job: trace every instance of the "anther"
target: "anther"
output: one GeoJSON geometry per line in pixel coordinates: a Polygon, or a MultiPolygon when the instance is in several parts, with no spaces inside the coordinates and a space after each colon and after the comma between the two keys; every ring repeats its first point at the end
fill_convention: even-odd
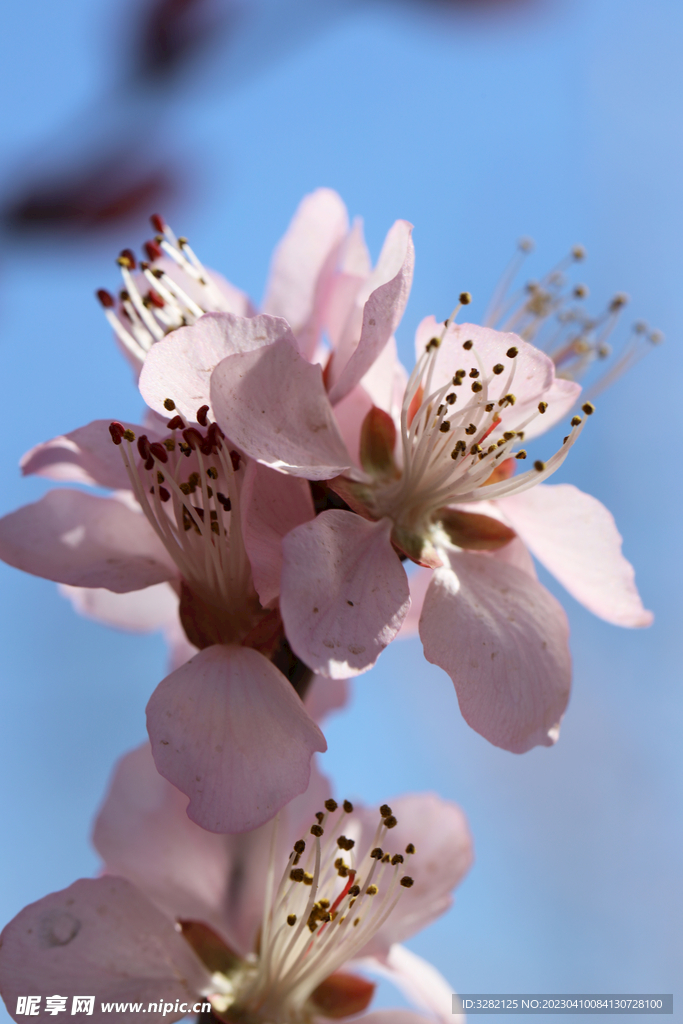
{"type": "Polygon", "coordinates": [[[168,454],[162,443],[155,442],[150,445],[150,453],[159,461],[163,463],[168,463],[168,454]]]}
{"type": "Polygon", "coordinates": [[[315,816],[317,820],[318,824],[322,824],[323,821],[325,816],[324,812],[320,811],[315,813],[315,816]]]}
{"type": "Polygon", "coordinates": [[[472,455],[476,455],[481,453],[483,449],[482,449],[481,445],[477,444],[476,444],[471,447],[470,451],[472,455]]]}
{"type": "Polygon", "coordinates": [[[577,416],[574,416],[571,420],[571,426],[575,427],[579,425],[583,422],[581,417],[577,416]]]}
{"type": "Polygon", "coordinates": [[[156,241],[148,241],[144,243],[143,247],[150,262],[153,262],[162,257],[162,250],[156,241]]]}
{"type": "Polygon", "coordinates": [[[391,864],[394,865],[399,864],[404,862],[404,857],[400,854],[395,854],[391,859],[391,864]]]}
{"type": "Polygon", "coordinates": [[[149,289],[143,301],[146,306],[152,305],[160,309],[165,307],[166,303],[164,299],[153,289],[149,289]]]}
{"type": "Polygon", "coordinates": [[[629,299],[628,295],[624,293],[617,293],[611,301],[609,306],[610,312],[616,312],[628,303],[629,299]]]}
{"type": "Polygon", "coordinates": [[[574,287],[573,292],[574,297],[578,299],[583,299],[587,297],[589,292],[588,288],[585,285],[579,284],[574,287]]]}
{"type": "Polygon", "coordinates": [[[440,346],[440,339],[437,337],[433,337],[428,342],[425,347],[426,352],[434,351],[436,349],[440,346]]]}
{"type": "Polygon", "coordinates": [[[515,358],[518,354],[518,350],[517,347],[513,346],[512,347],[508,349],[506,353],[507,357],[511,358],[515,358]]]}
{"type": "Polygon", "coordinates": [[[345,813],[349,814],[353,812],[353,804],[348,800],[344,800],[343,804],[343,808],[345,813]]]}
{"type": "Polygon", "coordinates": [[[516,431],[508,431],[504,432],[503,437],[505,441],[509,441],[513,439],[516,435],[516,431]]]}
{"type": "Polygon", "coordinates": [[[409,855],[413,855],[415,852],[415,848],[414,844],[410,843],[406,846],[405,851],[405,853],[409,855]]]}
{"type": "Polygon", "coordinates": [[[587,415],[592,415],[595,410],[594,404],[587,402],[582,405],[582,411],[587,415]]]}
{"type": "Polygon", "coordinates": [[[313,824],[310,829],[310,833],[316,837],[321,837],[324,833],[323,828],[318,824],[313,824]]]}
{"type": "Polygon", "coordinates": [[[218,476],[218,470],[214,467],[209,467],[206,472],[207,476],[211,479],[216,480],[218,476]]]}
{"type": "Polygon", "coordinates": [[[344,850],[349,851],[355,846],[355,840],[347,838],[348,837],[341,835],[337,840],[337,844],[339,848],[344,850]]]}
{"type": "Polygon", "coordinates": [[[513,407],[516,402],[516,396],[510,393],[502,397],[498,402],[498,405],[501,407],[509,405],[513,407]]]}
{"type": "Polygon", "coordinates": [[[168,429],[174,430],[179,429],[185,429],[185,424],[183,420],[180,415],[176,415],[167,423],[168,429]]]}
{"type": "Polygon", "coordinates": [[[325,801],[324,805],[327,811],[331,813],[336,812],[338,805],[334,799],[330,798],[325,801]]]}
{"type": "Polygon", "coordinates": [[[372,896],[376,895],[378,891],[378,887],[374,884],[370,884],[365,891],[367,895],[372,896]]]}
{"type": "Polygon", "coordinates": [[[311,886],[313,881],[313,877],[310,873],[304,872],[303,881],[305,885],[311,886]]]}
{"type": "Polygon", "coordinates": [[[404,876],[400,881],[400,885],[406,888],[412,887],[415,881],[409,876],[404,876]]]}
{"type": "Polygon", "coordinates": [[[571,253],[572,258],[576,261],[580,261],[584,259],[586,255],[586,252],[583,246],[577,245],[572,248],[571,253]]]}
{"type": "Polygon", "coordinates": [[[112,309],[115,305],[115,298],[105,289],[98,289],[95,294],[102,306],[106,309],[112,309]]]}
{"type": "Polygon", "coordinates": [[[516,453],[515,458],[520,460],[528,458],[527,457],[527,452],[523,449],[516,453]]]}
{"type": "Polygon", "coordinates": [[[491,412],[494,408],[495,403],[487,403],[485,407],[485,411],[487,412],[491,412]]]}
{"type": "Polygon", "coordinates": [[[504,370],[504,368],[503,364],[498,364],[494,365],[493,369],[493,373],[497,375],[501,374],[504,370]]]}
{"type": "Polygon", "coordinates": [[[353,898],[359,895],[361,890],[359,885],[352,885],[349,890],[348,895],[353,898]]]}
{"type": "Polygon", "coordinates": [[[290,880],[297,882],[302,882],[304,878],[304,870],[301,868],[295,868],[290,871],[290,880]]]}
{"type": "Polygon", "coordinates": [[[383,850],[379,847],[375,847],[370,854],[371,859],[381,860],[383,856],[383,850]]]}
{"type": "Polygon", "coordinates": [[[538,405],[538,409],[539,413],[544,414],[546,411],[548,407],[548,403],[544,401],[540,401],[538,405]]]}
{"type": "Polygon", "coordinates": [[[233,470],[235,473],[240,468],[241,456],[236,450],[232,450],[229,452],[233,470]]]}
{"type": "Polygon", "coordinates": [[[196,416],[197,422],[202,426],[207,427],[208,421],[207,414],[209,410],[209,405],[202,405],[197,411],[196,416]]]}
{"type": "Polygon", "coordinates": [[[472,349],[473,345],[473,341],[471,340],[466,340],[463,344],[463,349],[468,350],[468,351],[472,349]]]}
{"type": "Polygon", "coordinates": [[[465,427],[465,433],[469,435],[472,435],[476,433],[477,429],[476,425],[471,423],[470,424],[466,429],[465,427]]]}
{"type": "Polygon", "coordinates": [[[474,381],[472,384],[471,388],[474,393],[477,393],[482,391],[483,389],[483,385],[478,381],[474,381]]]}
{"type": "Polygon", "coordinates": [[[546,467],[544,462],[540,460],[536,460],[534,463],[534,469],[539,472],[543,472],[546,467]]]}
{"type": "Polygon", "coordinates": [[[148,436],[143,434],[137,440],[137,448],[142,459],[149,459],[150,447],[148,436]]]}
{"type": "Polygon", "coordinates": [[[472,368],[469,374],[470,378],[478,378],[479,376],[479,370],[475,368],[472,368]]]}
{"type": "Polygon", "coordinates": [[[387,829],[391,829],[397,825],[397,819],[392,814],[384,819],[384,825],[387,829]]]}
{"type": "Polygon", "coordinates": [[[154,214],[150,216],[150,222],[155,231],[163,235],[165,231],[165,223],[162,217],[158,214],[154,214]]]}
{"type": "Polygon", "coordinates": [[[225,512],[231,512],[231,500],[220,492],[215,495],[217,499],[222,506],[225,512]]]}
{"type": "Polygon", "coordinates": [[[471,294],[468,292],[461,292],[459,298],[459,300],[462,305],[469,305],[472,300],[471,294]]]}
{"type": "Polygon", "coordinates": [[[159,497],[162,502],[167,502],[170,498],[170,492],[166,488],[162,486],[163,487],[159,487],[159,497]]]}
{"type": "Polygon", "coordinates": [[[175,410],[176,406],[174,400],[170,398],[166,398],[163,403],[164,407],[167,411],[171,411],[175,410]]]}
{"type": "Polygon", "coordinates": [[[302,839],[296,841],[293,847],[294,851],[298,854],[302,854],[304,852],[306,845],[304,840],[302,839]]]}
{"type": "Polygon", "coordinates": [[[128,248],[122,250],[116,262],[121,266],[131,270],[136,270],[137,262],[134,254],[132,250],[128,248]]]}
{"type": "Polygon", "coordinates": [[[447,433],[450,429],[451,424],[449,420],[443,420],[439,428],[440,432],[447,433]]]}
{"type": "Polygon", "coordinates": [[[120,445],[124,434],[124,427],[119,421],[114,421],[109,424],[109,430],[112,440],[115,445],[120,445]]]}
{"type": "Polygon", "coordinates": [[[447,395],[445,400],[448,405],[454,405],[457,399],[457,394],[451,392],[447,395]]]}
{"type": "Polygon", "coordinates": [[[295,914],[289,914],[286,919],[289,926],[293,926],[296,924],[297,918],[295,914]]]}

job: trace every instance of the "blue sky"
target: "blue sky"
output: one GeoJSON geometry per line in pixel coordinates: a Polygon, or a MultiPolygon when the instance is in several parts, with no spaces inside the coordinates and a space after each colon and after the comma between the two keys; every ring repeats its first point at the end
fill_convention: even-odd
{"type": "MultiPolygon", "coordinates": [[[[353,706],[330,723],[324,764],[343,793],[379,802],[402,790],[433,789],[461,803],[472,822],[478,860],[449,915],[413,942],[463,992],[676,992],[681,960],[681,586],[680,474],[677,447],[683,239],[680,44],[683,10],[675,0],[540,0],[518,15],[438,19],[425,3],[330,5],[328,23],[316,29],[316,3],[296,4],[300,18],[288,36],[277,23],[283,4],[253,1],[256,21],[241,27],[231,50],[217,46],[166,103],[134,99],[152,152],[180,167],[185,190],[166,213],[204,259],[258,299],[263,290],[270,254],[302,195],[321,184],[335,187],[364,222],[375,255],[391,222],[401,216],[415,223],[416,275],[409,308],[397,335],[404,361],[411,362],[413,328],[429,312],[444,318],[462,288],[474,293],[472,319],[480,314],[520,234],[537,240],[529,272],[539,275],[577,241],[586,245],[590,259],[581,271],[597,308],[619,289],[632,295],[623,323],[642,317],[664,331],[667,341],[601,399],[595,416],[558,476],[597,496],[613,511],[655,625],[645,632],[625,632],[593,618],[542,574],[569,612],[575,668],[574,692],[558,746],[518,757],[493,748],[463,725],[449,678],[424,661],[418,641],[392,645],[372,673],[355,681],[353,706]]],[[[97,868],[87,833],[114,759],[144,738],[144,704],[165,669],[162,640],[115,633],[76,617],[51,584],[0,565],[3,681],[0,697],[3,828],[0,919],[7,920],[25,904],[97,868]]],[[[143,220],[130,232],[89,240],[30,242],[7,236],[0,257],[0,334],[4,379],[1,512],[38,497],[46,485],[18,476],[17,460],[31,445],[98,417],[138,418],[142,403],[91,294],[96,287],[117,285],[113,258],[124,243],[138,244],[149,232],[143,220]]],[[[125,32],[131,4],[30,1],[4,9],[0,37],[0,93],[4,98],[0,182],[58,163],[75,147],[87,149],[96,125],[89,110],[112,86],[114,45],[125,32]]]]}

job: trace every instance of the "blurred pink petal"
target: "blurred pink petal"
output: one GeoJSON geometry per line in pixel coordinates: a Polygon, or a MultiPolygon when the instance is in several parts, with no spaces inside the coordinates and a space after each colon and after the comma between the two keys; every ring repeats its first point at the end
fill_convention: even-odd
{"type": "Polygon", "coordinates": [[[306,361],[291,343],[283,339],[263,349],[229,357],[217,366],[211,378],[211,402],[217,421],[228,437],[247,454],[263,464],[314,480],[327,479],[340,473],[349,466],[350,460],[332,413],[323,382],[321,368],[306,361]]]}
{"type": "MultiPolygon", "coordinates": [[[[175,929],[173,920],[156,909],[138,889],[121,878],[103,877],[96,879],[83,879],[26,907],[5,927],[0,942],[0,983],[6,1004],[14,1010],[19,995],[34,994],[44,997],[56,994],[97,993],[92,1021],[107,1021],[110,1015],[100,1011],[100,1001],[195,1001],[197,993],[206,988],[210,980],[209,974],[187,943],[175,929]]],[[[152,1013],[146,1019],[153,1022],[178,1020],[184,1013],[152,1013]]],[[[139,1019],[138,1012],[117,1013],[117,1020],[132,1024],[139,1019]]],[[[43,1010],[38,1015],[39,1020],[51,1020],[51,1016],[43,1010]]]]}
{"type": "Polygon", "coordinates": [[[267,292],[263,302],[263,312],[286,319],[298,339],[302,354],[310,359],[314,350],[320,325],[318,308],[324,297],[335,267],[334,259],[348,231],[348,217],[345,205],[337,193],[329,189],[321,188],[303,198],[285,235],[276,249],[272,261],[267,292]]]}
{"type": "MultiPolygon", "coordinates": [[[[472,837],[464,814],[457,805],[432,793],[403,795],[390,801],[391,810],[398,823],[386,836],[388,850],[402,853],[408,844],[414,844],[416,852],[408,858],[408,871],[415,884],[403,894],[395,910],[364,949],[363,954],[385,958],[395,943],[402,942],[427,926],[448,910],[453,903],[452,890],[458,886],[471,867],[473,860],[472,837]]],[[[375,827],[374,817],[369,808],[362,812],[363,826],[361,842],[370,841],[375,827]]]]}
{"type": "Polygon", "coordinates": [[[316,675],[311,682],[304,698],[304,705],[308,713],[313,720],[320,724],[330,714],[345,707],[350,699],[350,681],[346,679],[332,679],[316,675]]]}
{"type": "Polygon", "coordinates": [[[318,673],[335,678],[345,678],[368,670],[385,647],[396,635],[409,607],[409,589],[404,570],[390,543],[391,523],[387,520],[371,523],[349,512],[332,510],[325,512],[289,533],[283,542],[283,567],[280,606],[286,633],[292,647],[302,660],[318,673]]]}
{"type": "Polygon", "coordinates": [[[593,613],[611,623],[626,627],[642,627],[650,625],[653,619],[652,613],[644,609],[634,581],[634,569],[621,553],[622,540],[610,512],[595,498],[568,484],[540,486],[524,493],[503,499],[499,504],[503,513],[535,555],[572,595],[593,613]]]}
{"type": "Polygon", "coordinates": [[[242,832],[258,827],[274,815],[283,805],[308,787],[311,759],[313,752],[327,749],[325,740],[286,678],[262,655],[248,647],[216,646],[207,648],[160,683],[147,704],[148,729],[156,765],[162,775],[189,797],[188,816],[203,828],[213,832],[242,832]]]}
{"type": "Polygon", "coordinates": [[[161,583],[144,589],[122,594],[105,589],[76,587],[63,584],[58,587],[63,596],[70,600],[76,611],[86,617],[112,627],[138,633],[145,633],[168,628],[171,623],[178,618],[178,597],[172,586],[167,583],[161,583]]]}
{"type": "Polygon", "coordinates": [[[266,607],[279,595],[282,564],[282,539],[293,528],[312,519],[315,513],[309,485],[306,481],[279,473],[255,462],[250,462],[247,466],[241,498],[241,512],[244,544],[251,565],[254,584],[262,606],[266,607]]]}
{"type": "Polygon", "coordinates": [[[37,502],[19,509],[0,519],[0,558],[19,569],[58,582],[76,586],[101,587],[120,593],[137,590],[177,577],[177,569],[146,518],[116,498],[101,498],[76,490],[54,489],[37,502]]]}
{"type": "Polygon", "coordinates": [[[449,554],[449,565],[436,570],[426,596],[419,626],[426,659],[444,669],[451,676],[457,691],[461,712],[470,726],[495,745],[519,754],[537,745],[550,745],[556,741],[560,722],[569,698],[571,672],[566,615],[554,597],[543,587],[520,570],[488,556],[461,552],[449,554]]]}
{"type": "Polygon", "coordinates": [[[162,416],[167,412],[163,402],[170,397],[174,401],[177,411],[189,422],[195,422],[197,410],[205,404],[211,404],[209,383],[213,369],[227,356],[259,349],[283,338],[296,345],[288,325],[284,321],[268,316],[243,317],[228,313],[206,313],[192,326],[179,328],[152,346],[146,357],[140,376],[140,389],[143,397],[150,407],[162,416]]]}
{"type": "MultiPolygon", "coordinates": [[[[453,1014],[452,1007],[453,988],[441,974],[428,962],[400,944],[395,944],[380,961],[370,961],[365,965],[360,961],[355,962],[360,966],[365,966],[371,973],[380,975],[391,981],[417,1009],[428,1015],[428,1019],[440,1021],[444,1024],[465,1024],[465,1014],[453,1014]]],[[[379,1016],[379,1011],[362,1018],[365,1024],[372,1024],[370,1019],[379,1016]]],[[[409,1010],[402,1013],[415,1017],[409,1010]]],[[[424,1021],[425,1017],[417,1017],[417,1021],[424,1021]]],[[[412,1023],[407,1019],[406,1024],[412,1023]]]]}

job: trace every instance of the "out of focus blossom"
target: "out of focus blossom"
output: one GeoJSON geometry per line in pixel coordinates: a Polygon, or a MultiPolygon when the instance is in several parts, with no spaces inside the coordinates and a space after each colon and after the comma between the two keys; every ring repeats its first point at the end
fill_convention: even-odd
{"type": "MultiPolygon", "coordinates": [[[[374,987],[358,970],[388,974],[420,1013],[399,1012],[405,1024],[451,1020],[451,987],[434,969],[399,944],[449,909],[452,891],[470,867],[473,852],[466,822],[460,808],[429,793],[400,797],[376,811],[332,799],[328,782],[314,770],[307,792],[283,810],[276,821],[240,836],[217,836],[203,831],[186,818],[183,797],[157,774],[148,748],[142,747],[123,758],[95,826],[94,842],[104,861],[105,875],[94,880],[82,880],[25,908],[3,931],[0,952],[0,989],[13,1018],[18,996],[28,991],[47,996],[55,991],[97,989],[95,1020],[107,1020],[100,1003],[111,1000],[141,1002],[151,1021],[161,1020],[164,1001],[192,1003],[208,997],[216,1020],[287,1021],[293,1024],[361,1014],[370,1004],[374,987]],[[146,1011],[152,1001],[159,1009],[146,1011]]],[[[376,1012],[360,1019],[372,1024],[389,1024],[392,1012],[376,1012]]],[[[177,1021],[185,1012],[172,1010],[164,1019],[177,1021]]],[[[123,1021],[139,1019],[130,1010],[123,1021]]]]}

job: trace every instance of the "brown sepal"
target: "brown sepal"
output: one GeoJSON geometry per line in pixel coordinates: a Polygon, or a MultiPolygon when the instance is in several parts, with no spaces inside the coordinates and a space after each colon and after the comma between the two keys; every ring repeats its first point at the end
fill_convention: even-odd
{"type": "Polygon", "coordinates": [[[381,477],[397,476],[397,469],[394,458],[394,452],[397,433],[395,424],[391,416],[379,407],[373,405],[363,420],[360,437],[360,459],[364,470],[371,475],[381,477]]]}
{"type": "Polygon", "coordinates": [[[433,545],[422,536],[395,525],[392,531],[391,539],[394,549],[401,555],[421,566],[429,568],[437,568],[443,565],[442,561],[433,545]]]}
{"type": "Polygon", "coordinates": [[[444,508],[437,513],[436,518],[440,523],[452,542],[459,547],[467,550],[486,551],[498,549],[509,543],[517,535],[510,527],[496,519],[479,513],[464,512],[460,510],[449,508],[444,508]]]}
{"type": "Polygon", "coordinates": [[[203,922],[190,920],[178,920],[179,925],[184,938],[211,973],[219,972],[223,974],[228,974],[236,969],[240,963],[240,959],[217,932],[203,922]]]}
{"type": "Polygon", "coordinates": [[[327,481],[328,487],[344,501],[352,511],[371,521],[376,521],[377,517],[370,512],[369,505],[371,494],[371,488],[366,484],[352,480],[342,475],[327,481]]]}
{"type": "Polygon", "coordinates": [[[362,977],[348,973],[336,972],[326,979],[315,989],[310,998],[316,1010],[326,1017],[334,1019],[342,1018],[363,1012],[369,1005],[375,990],[375,984],[362,977]]]}

